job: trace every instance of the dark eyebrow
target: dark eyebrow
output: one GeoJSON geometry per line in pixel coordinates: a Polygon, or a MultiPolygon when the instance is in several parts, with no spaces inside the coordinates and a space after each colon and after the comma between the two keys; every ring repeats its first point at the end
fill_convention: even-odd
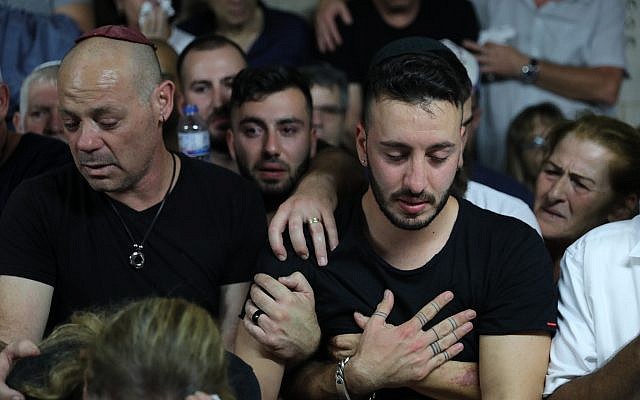
{"type": "Polygon", "coordinates": [[[265,130],[266,126],[266,125],[265,121],[260,118],[255,117],[251,116],[248,116],[243,118],[239,121],[239,125],[241,125],[250,123],[258,125],[265,130]]]}
{"type": "MultiPolygon", "coordinates": [[[[437,143],[432,145],[428,147],[427,151],[437,151],[452,148],[456,145],[451,142],[446,141],[446,142],[437,143]]],[[[406,144],[401,142],[395,141],[381,141],[380,144],[385,147],[401,149],[408,149],[411,147],[406,144]]]]}
{"type": "MultiPolygon", "coordinates": [[[[597,185],[596,181],[594,179],[574,173],[569,172],[569,176],[573,179],[578,180],[585,180],[590,182],[595,185],[597,185]]],[[[564,172],[564,169],[551,161],[552,160],[547,160],[547,163],[551,165],[555,170],[558,170],[564,172]]]]}
{"type": "Polygon", "coordinates": [[[190,87],[192,87],[196,85],[205,85],[210,87],[213,86],[212,82],[209,80],[195,80],[197,81],[192,81],[189,86],[190,87]]]}
{"type": "Polygon", "coordinates": [[[297,124],[304,125],[304,121],[298,118],[292,117],[284,117],[286,118],[278,119],[276,122],[277,125],[292,124],[297,124]]]}

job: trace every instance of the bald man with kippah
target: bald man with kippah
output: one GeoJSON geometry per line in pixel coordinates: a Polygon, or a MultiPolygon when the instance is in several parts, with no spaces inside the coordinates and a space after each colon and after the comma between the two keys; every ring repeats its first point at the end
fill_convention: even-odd
{"type": "Polygon", "coordinates": [[[99,307],[152,295],[182,297],[202,305],[219,319],[222,332],[230,349],[235,332],[237,320],[260,247],[266,242],[266,219],[258,191],[238,176],[219,167],[169,152],[162,142],[162,127],[172,111],[175,87],[171,81],[163,80],[152,43],[141,34],[126,27],[105,26],[85,34],[63,60],[59,72],[60,107],[64,130],[75,164],[22,184],[10,198],[0,221],[0,341],[11,342],[22,339],[39,340],[57,324],[63,322],[76,310],[99,307]]]}

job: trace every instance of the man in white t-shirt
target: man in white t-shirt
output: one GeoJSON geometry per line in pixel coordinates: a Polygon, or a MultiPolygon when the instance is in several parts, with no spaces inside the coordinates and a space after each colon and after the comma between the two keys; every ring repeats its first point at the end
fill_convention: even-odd
{"type": "Polygon", "coordinates": [[[589,232],[568,248],[561,262],[560,292],[558,330],[552,341],[551,356],[544,392],[551,400],[574,399],[588,400],[627,399],[636,398],[640,395],[638,354],[640,350],[640,290],[640,215],[633,219],[606,224],[589,232]]]}

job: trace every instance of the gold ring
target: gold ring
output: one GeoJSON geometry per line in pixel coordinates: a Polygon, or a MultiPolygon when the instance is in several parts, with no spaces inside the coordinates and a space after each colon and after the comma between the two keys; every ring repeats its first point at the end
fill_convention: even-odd
{"type": "Polygon", "coordinates": [[[316,217],[312,217],[307,220],[307,222],[310,226],[312,224],[321,222],[321,219],[316,217]]]}

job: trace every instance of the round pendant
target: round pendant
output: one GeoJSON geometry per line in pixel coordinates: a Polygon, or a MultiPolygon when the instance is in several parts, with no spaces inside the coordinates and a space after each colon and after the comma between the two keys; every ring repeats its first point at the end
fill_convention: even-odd
{"type": "Polygon", "coordinates": [[[134,249],[129,258],[129,262],[132,267],[136,269],[141,269],[144,265],[145,259],[144,255],[142,251],[142,245],[140,245],[134,244],[134,249]]]}

